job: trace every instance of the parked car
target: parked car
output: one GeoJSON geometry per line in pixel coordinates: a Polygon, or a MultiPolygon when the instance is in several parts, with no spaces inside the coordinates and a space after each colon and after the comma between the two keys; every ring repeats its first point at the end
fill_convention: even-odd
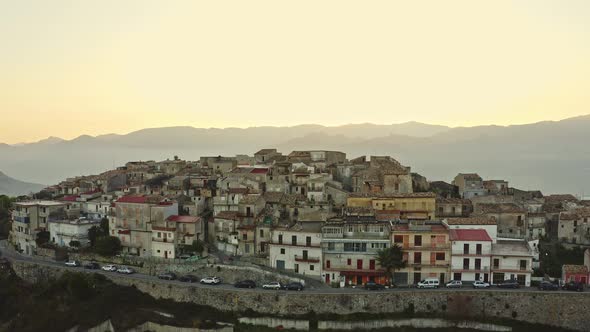
{"type": "Polygon", "coordinates": [[[65,263],[66,266],[73,267],[77,267],[81,266],[80,262],[76,260],[71,260],[73,261],[69,261],[65,263]]]}
{"type": "Polygon", "coordinates": [[[177,277],[175,273],[169,272],[164,272],[166,273],[159,274],[158,277],[159,279],[166,280],[175,280],[177,277]]]}
{"type": "Polygon", "coordinates": [[[520,287],[520,285],[517,280],[504,280],[504,281],[497,284],[497,287],[500,288],[511,288],[515,289],[520,287]]]}
{"type": "Polygon", "coordinates": [[[551,282],[549,281],[541,281],[538,287],[540,291],[541,290],[557,290],[559,289],[559,285],[551,282]]]}
{"type": "Polygon", "coordinates": [[[182,282],[187,282],[191,283],[200,281],[199,280],[198,277],[197,277],[193,275],[184,275],[186,276],[181,276],[178,280],[182,282]]]}
{"type": "Polygon", "coordinates": [[[213,276],[214,277],[206,277],[201,279],[200,282],[200,283],[205,284],[209,284],[216,285],[220,283],[221,283],[221,279],[213,276]]]}
{"type": "Polygon", "coordinates": [[[285,288],[287,290],[291,290],[302,291],[304,288],[303,284],[302,284],[298,282],[292,282],[288,284],[287,284],[285,288]]]}
{"type": "Polygon", "coordinates": [[[572,291],[578,291],[580,292],[584,290],[584,286],[582,283],[573,281],[571,281],[563,285],[563,289],[565,290],[572,291]]]}
{"type": "Polygon", "coordinates": [[[131,268],[127,267],[122,267],[118,269],[117,270],[118,273],[127,274],[132,274],[136,272],[131,268]]]}
{"type": "Polygon", "coordinates": [[[90,262],[84,265],[85,270],[86,269],[100,269],[100,265],[96,262],[90,262]]]}
{"type": "Polygon", "coordinates": [[[269,282],[271,283],[264,284],[263,283],[262,288],[265,289],[279,290],[284,288],[284,285],[279,282],[269,282]]]}
{"type": "Polygon", "coordinates": [[[108,265],[106,265],[102,267],[102,270],[112,272],[116,272],[117,270],[117,266],[110,264],[108,265]]]}
{"type": "Polygon", "coordinates": [[[381,290],[385,289],[385,286],[381,284],[379,284],[373,281],[368,281],[365,285],[365,289],[368,290],[381,290]]]}
{"type": "Polygon", "coordinates": [[[446,288],[462,288],[463,284],[462,285],[462,281],[458,280],[452,280],[449,282],[445,284],[446,288]]]}
{"type": "Polygon", "coordinates": [[[434,278],[428,278],[418,282],[417,287],[418,288],[438,288],[440,284],[440,282],[438,279],[434,278]]]}
{"type": "Polygon", "coordinates": [[[475,281],[473,284],[473,288],[489,288],[490,286],[490,284],[486,282],[480,281],[475,281]]]}
{"type": "Polygon", "coordinates": [[[244,281],[240,281],[234,284],[234,287],[239,288],[256,288],[256,284],[254,281],[250,280],[242,280],[244,281]]]}

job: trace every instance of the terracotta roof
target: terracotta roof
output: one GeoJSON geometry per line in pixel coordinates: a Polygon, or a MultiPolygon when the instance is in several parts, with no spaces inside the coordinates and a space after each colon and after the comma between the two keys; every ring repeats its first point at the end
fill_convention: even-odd
{"type": "Polygon", "coordinates": [[[562,212],[560,213],[559,218],[561,220],[576,220],[584,218],[590,218],[590,208],[580,208],[572,211],[562,212]]]}
{"type": "Polygon", "coordinates": [[[267,203],[280,203],[282,199],[285,194],[281,192],[267,192],[263,194],[263,197],[267,203]]]}
{"type": "Polygon", "coordinates": [[[177,229],[174,227],[170,227],[156,226],[152,226],[152,230],[167,231],[174,231],[177,229]]]}
{"type": "Polygon", "coordinates": [[[167,221],[185,223],[195,223],[199,221],[200,219],[199,217],[193,216],[187,216],[173,215],[171,216],[170,216],[166,219],[167,221]]]}
{"type": "Polygon", "coordinates": [[[495,225],[497,224],[495,220],[495,219],[484,216],[473,216],[475,217],[457,218],[450,218],[446,219],[447,224],[452,225],[495,225]]]}
{"type": "Polygon", "coordinates": [[[255,174],[267,174],[268,172],[268,168],[255,168],[251,170],[250,173],[255,174]]]}
{"type": "Polygon", "coordinates": [[[144,204],[148,203],[155,204],[160,203],[165,199],[161,196],[155,195],[151,196],[143,195],[138,196],[136,195],[128,195],[120,198],[115,202],[120,203],[129,203],[144,204]]]}
{"type": "Polygon", "coordinates": [[[366,193],[354,192],[349,194],[349,197],[354,198],[372,198],[377,199],[381,198],[385,199],[390,198],[435,198],[436,194],[431,192],[409,193],[374,193],[370,192],[366,193]]]}
{"type": "Polygon", "coordinates": [[[239,213],[236,211],[221,211],[220,213],[219,211],[215,217],[215,218],[224,219],[237,220],[239,216],[239,213]]]}
{"type": "Polygon", "coordinates": [[[65,196],[60,199],[63,201],[69,201],[73,202],[77,200],[80,197],[76,195],[71,195],[69,196],[65,196]]]}
{"type": "Polygon", "coordinates": [[[492,240],[488,234],[484,229],[451,229],[449,233],[451,241],[486,241],[491,242],[492,240]]]}
{"type": "Polygon", "coordinates": [[[483,214],[490,213],[526,213],[526,210],[513,203],[483,203],[477,205],[477,210],[481,213],[485,213],[483,214]]]}
{"type": "Polygon", "coordinates": [[[255,204],[261,199],[261,195],[255,194],[257,195],[245,195],[241,200],[240,198],[239,204],[255,204]]]}
{"type": "Polygon", "coordinates": [[[574,274],[588,274],[589,272],[588,267],[585,265],[563,265],[563,267],[562,268],[565,273],[574,274]]]}

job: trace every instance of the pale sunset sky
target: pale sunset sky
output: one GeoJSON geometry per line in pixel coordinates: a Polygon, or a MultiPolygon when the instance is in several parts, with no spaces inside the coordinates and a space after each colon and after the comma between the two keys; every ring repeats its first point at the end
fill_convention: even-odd
{"type": "Polygon", "coordinates": [[[453,126],[489,124],[508,125],[560,119],[590,113],[590,0],[396,1],[319,1],[257,1],[41,0],[0,0],[0,143],[32,142],[52,135],[68,139],[84,134],[126,133],[148,127],[180,126],[211,127],[288,126],[307,123],[330,125],[367,122],[385,124],[415,121],[453,126]]]}

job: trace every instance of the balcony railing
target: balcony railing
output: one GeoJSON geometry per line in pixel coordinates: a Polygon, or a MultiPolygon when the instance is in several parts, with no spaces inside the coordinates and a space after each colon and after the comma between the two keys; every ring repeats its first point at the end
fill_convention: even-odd
{"type": "Polygon", "coordinates": [[[152,237],[152,241],[168,243],[169,241],[169,243],[173,243],[175,241],[171,238],[162,238],[152,237]]]}
{"type": "Polygon", "coordinates": [[[304,262],[310,262],[314,263],[316,262],[320,262],[320,258],[318,257],[309,256],[295,255],[295,261],[304,262]]]}
{"type": "Polygon", "coordinates": [[[19,222],[24,223],[28,223],[26,224],[30,223],[30,217],[13,216],[13,220],[19,222]]]}

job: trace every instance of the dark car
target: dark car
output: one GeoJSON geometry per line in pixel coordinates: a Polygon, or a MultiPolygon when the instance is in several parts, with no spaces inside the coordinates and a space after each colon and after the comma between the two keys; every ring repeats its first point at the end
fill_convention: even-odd
{"type": "Polygon", "coordinates": [[[502,288],[511,288],[515,289],[520,287],[520,285],[517,280],[505,280],[502,282],[497,284],[497,287],[502,288]]]}
{"type": "Polygon", "coordinates": [[[158,276],[159,279],[168,280],[175,280],[177,278],[176,274],[175,274],[171,272],[167,272],[159,275],[158,276]]]}
{"type": "Polygon", "coordinates": [[[302,284],[298,282],[292,282],[288,284],[285,287],[286,290],[291,290],[302,291],[304,288],[303,284],[302,284]]]}
{"type": "Polygon", "coordinates": [[[181,276],[178,280],[182,282],[190,282],[188,283],[198,282],[199,280],[199,278],[193,275],[183,275],[185,276],[181,276]]]}
{"type": "Polygon", "coordinates": [[[584,290],[584,286],[582,283],[578,282],[571,281],[563,285],[563,289],[565,290],[572,291],[576,291],[580,292],[584,290]]]}
{"type": "Polygon", "coordinates": [[[86,269],[100,269],[100,265],[98,263],[94,262],[90,262],[84,265],[85,270],[86,269]]]}
{"type": "Polygon", "coordinates": [[[557,290],[559,289],[559,285],[551,282],[549,281],[541,281],[538,288],[540,289],[538,290],[557,290]]]}
{"type": "Polygon", "coordinates": [[[376,283],[373,281],[368,281],[365,285],[365,289],[368,290],[382,290],[385,288],[384,285],[376,283]]]}
{"type": "Polygon", "coordinates": [[[254,281],[250,280],[242,280],[244,281],[240,281],[234,284],[234,287],[239,288],[256,288],[256,284],[254,281]]]}

